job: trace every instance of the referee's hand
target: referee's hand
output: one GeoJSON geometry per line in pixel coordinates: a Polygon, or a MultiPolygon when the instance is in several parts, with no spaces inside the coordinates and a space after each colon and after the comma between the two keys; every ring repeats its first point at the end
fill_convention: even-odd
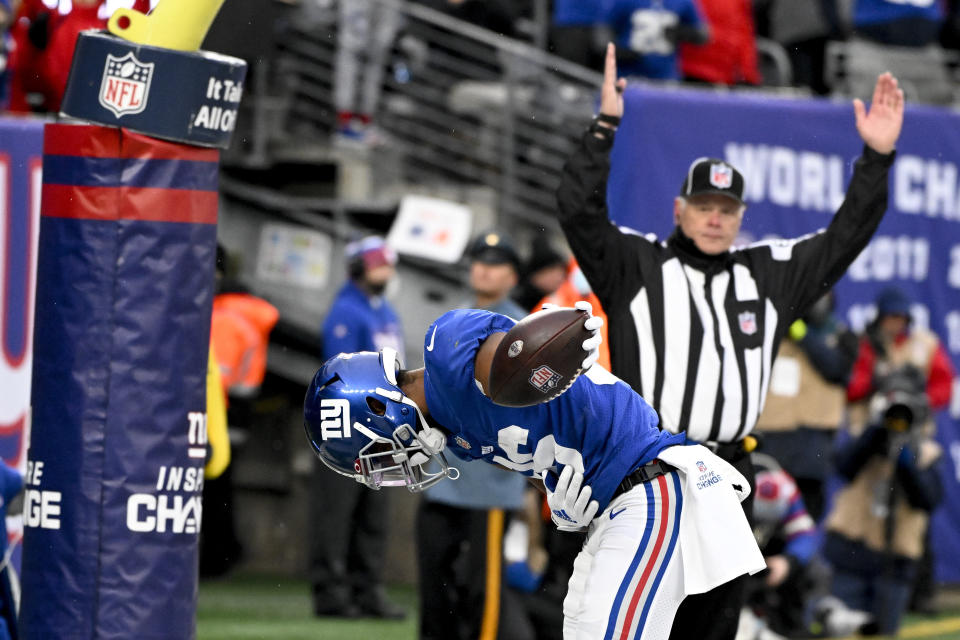
{"type": "Polygon", "coordinates": [[[624,110],[624,104],[622,93],[626,86],[626,79],[617,79],[616,52],[614,43],[608,43],[606,53],[604,71],[604,77],[601,92],[601,100],[600,113],[610,116],[622,117],[624,110]]]}
{"type": "Polygon", "coordinates": [[[878,153],[888,154],[893,151],[901,131],[904,115],[904,94],[897,81],[890,73],[886,72],[878,76],[869,110],[860,99],[853,100],[857,130],[864,142],[878,153]]]}

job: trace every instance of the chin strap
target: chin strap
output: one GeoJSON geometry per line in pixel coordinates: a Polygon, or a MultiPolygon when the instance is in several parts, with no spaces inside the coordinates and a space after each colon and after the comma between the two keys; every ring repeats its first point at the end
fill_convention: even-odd
{"type": "Polygon", "coordinates": [[[415,410],[419,418],[420,425],[422,425],[421,430],[415,433],[415,436],[428,454],[435,455],[442,453],[446,445],[446,436],[438,429],[430,427],[419,407],[416,403],[399,391],[393,390],[389,390],[377,387],[375,392],[389,399],[411,407],[415,410]]]}
{"type": "Polygon", "coordinates": [[[438,430],[425,425],[423,429],[417,434],[417,438],[421,443],[426,451],[435,455],[442,453],[446,445],[446,438],[444,434],[438,430]]]}

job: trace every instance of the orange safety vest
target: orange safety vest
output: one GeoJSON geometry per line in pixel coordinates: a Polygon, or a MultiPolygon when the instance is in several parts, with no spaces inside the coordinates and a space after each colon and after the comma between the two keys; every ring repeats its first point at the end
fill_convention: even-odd
{"type": "Polygon", "coordinates": [[[272,304],[258,297],[241,293],[225,293],[214,297],[211,330],[211,342],[217,358],[224,390],[232,395],[249,396],[257,392],[265,376],[269,335],[279,318],[279,312],[272,304]]]}

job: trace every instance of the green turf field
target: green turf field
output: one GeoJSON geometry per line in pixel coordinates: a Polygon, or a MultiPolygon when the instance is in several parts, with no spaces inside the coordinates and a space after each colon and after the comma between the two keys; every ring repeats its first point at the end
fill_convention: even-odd
{"type": "Polygon", "coordinates": [[[390,589],[390,597],[408,610],[408,618],[400,622],[391,621],[322,619],[313,617],[308,584],[304,581],[283,577],[279,578],[242,574],[222,580],[200,582],[197,621],[197,640],[245,640],[250,639],[305,640],[413,640],[417,639],[416,606],[416,594],[412,588],[390,589]]]}
{"type": "MultiPolygon", "coordinates": [[[[409,588],[395,588],[390,590],[391,597],[410,611],[407,620],[401,622],[326,620],[313,618],[307,582],[286,577],[276,578],[246,574],[238,574],[227,579],[200,582],[197,620],[197,640],[246,640],[250,639],[289,640],[413,640],[417,639],[416,608],[416,592],[409,588]]],[[[949,607],[936,617],[924,618],[909,616],[899,638],[931,640],[960,640],[960,605],[954,597],[949,607]]]]}

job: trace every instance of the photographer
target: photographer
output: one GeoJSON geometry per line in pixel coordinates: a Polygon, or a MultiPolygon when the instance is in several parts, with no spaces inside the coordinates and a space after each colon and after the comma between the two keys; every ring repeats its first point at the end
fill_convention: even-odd
{"type": "MultiPolygon", "coordinates": [[[[779,637],[791,636],[804,627],[804,614],[808,597],[816,581],[816,570],[810,564],[817,549],[818,539],[815,521],[808,512],[803,497],[795,480],[772,455],[755,451],[751,455],[756,471],[754,498],[754,534],[766,562],[767,570],[750,578],[748,585],[748,612],[756,620],[756,632],[748,637],[765,638],[777,633],[779,637]]],[[[745,623],[741,612],[740,634],[746,634],[745,623]]]]}
{"type": "Polygon", "coordinates": [[[929,419],[930,407],[922,378],[915,367],[903,366],[886,375],[871,404],[873,419],[862,434],[838,450],[836,460],[838,473],[849,482],[838,494],[826,522],[827,535],[822,553],[834,570],[831,592],[849,608],[871,613],[874,622],[860,632],[895,635],[909,601],[920,558],[923,554],[930,514],[940,501],[943,492],[936,465],[943,451],[924,426],[929,419]]]}
{"type": "MultiPolygon", "coordinates": [[[[894,287],[889,287],[880,292],[875,302],[877,310],[876,319],[869,325],[860,341],[859,349],[847,389],[847,398],[850,403],[850,426],[853,433],[858,435],[866,424],[869,401],[876,391],[889,386],[885,380],[898,372],[919,376],[931,410],[939,410],[949,405],[952,386],[953,372],[949,357],[936,335],[913,324],[910,309],[911,301],[903,291],[894,287]]],[[[933,433],[934,428],[932,414],[928,411],[926,427],[933,433]]]]}

